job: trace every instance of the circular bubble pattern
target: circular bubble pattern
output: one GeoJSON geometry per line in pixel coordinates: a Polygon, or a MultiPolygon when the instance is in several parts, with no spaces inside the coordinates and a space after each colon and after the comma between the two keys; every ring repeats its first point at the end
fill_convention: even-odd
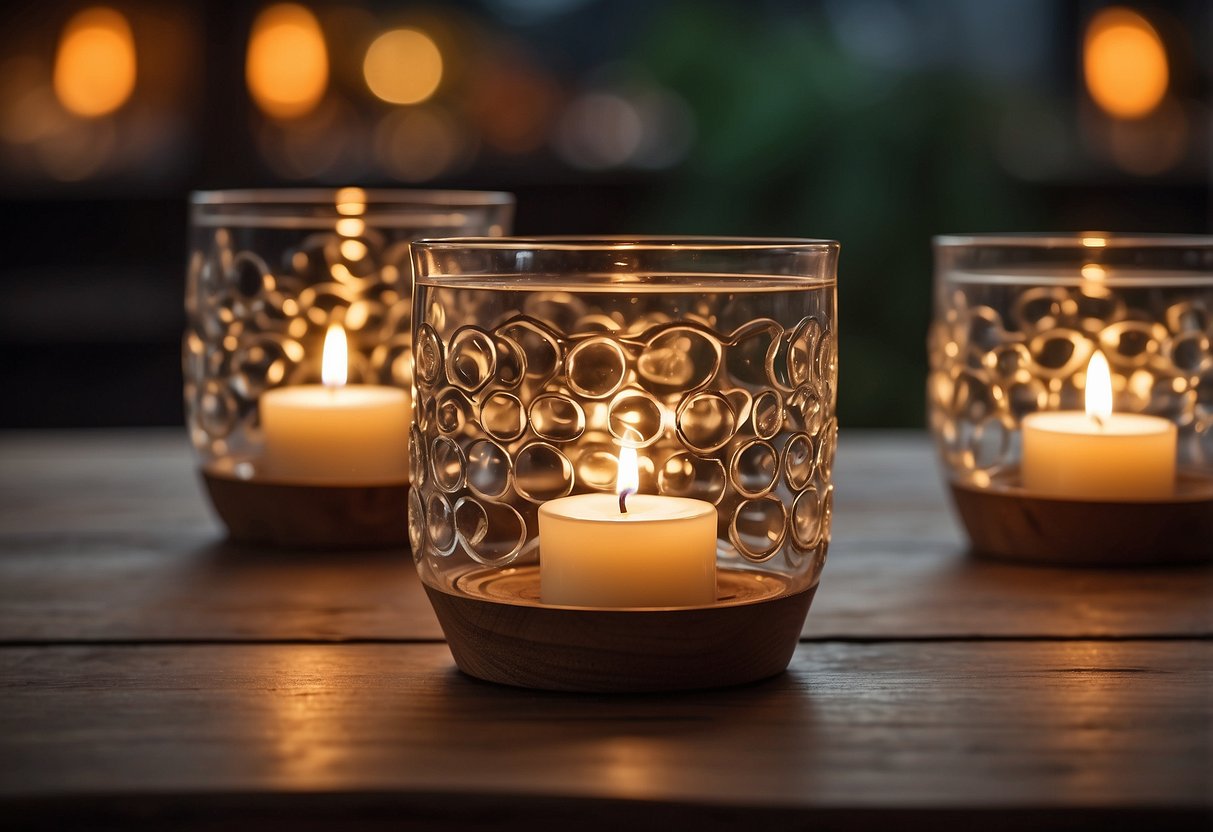
{"type": "Polygon", "coordinates": [[[535,562],[539,504],[571,494],[614,491],[620,447],[639,448],[640,492],[707,501],[717,507],[719,551],[726,557],[790,574],[815,575],[825,555],[829,519],[826,504],[837,427],[833,415],[837,368],[836,344],[825,313],[796,318],[785,325],[772,318],[756,318],[727,332],[717,331],[706,317],[672,316],[658,308],[632,317],[598,306],[580,294],[537,292],[503,314],[478,314],[456,295],[419,299],[426,316],[418,328],[417,462],[427,469],[414,488],[425,496],[413,511],[425,513],[424,522],[410,523],[425,546],[454,552],[449,561],[494,566],[535,562]],[[422,372],[422,348],[434,358],[422,372]]]}
{"type": "Polygon", "coordinates": [[[657,442],[663,434],[665,420],[661,403],[650,394],[640,391],[624,390],[611,401],[607,414],[609,433],[616,439],[633,447],[647,447],[657,442]]]}
{"type": "Polygon", "coordinates": [[[1112,374],[1115,411],[1154,414],[1174,421],[1180,432],[1180,464],[1213,467],[1213,454],[1201,440],[1213,431],[1213,415],[1200,407],[1201,397],[1213,397],[1213,291],[1206,287],[1112,287],[1093,284],[1081,287],[1015,286],[1013,298],[997,297],[984,304],[983,287],[976,286],[942,295],[928,337],[930,371],[927,384],[928,418],[944,459],[958,477],[980,484],[1019,462],[1020,425],[1025,415],[1044,410],[1083,410],[1087,365],[1096,349],[1107,357],[1112,374]]]}
{"type": "MultiPolygon", "coordinates": [[[[204,465],[220,460],[240,460],[240,465],[255,465],[261,442],[257,400],[267,390],[284,384],[319,383],[323,340],[329,324],[341,323],[348,338],[350,382],[430,389],[450,383],[469,393],[483,380],[507,378],[510,368],[522,372],[522,349],[499,337],[486,344],[483,332],[471,332],[445,345],[436,327],[446,330],[444,318],[426,319],[416,333],[417,351],[414,362],[411,318],[409,240],[435,235],[436,227],[375,228],[371,219],[343,225],[335,220],[332,229],[285,232],[280,228],[193,226],[184,302],[188,324],[183,342],[184,395],[191,438],[204,465]]],[[[445,225],[443,233],[486,233],[480,219],[469,212],[464,225],[445,225]]],[[[419,416],[427,430],[435,410],[433,401],[419,416]]],[[[465,424],[470,414],[461,410],[459,415],[465,424]]]]}
{"type": "Polygon", "coordinates": [[[529,419],[531,428],[536,435],[544,439],[561,442],[574,440],[584,432],[586,424],[585,412],[580,404],[569,396],[557,393],[543,394],[534,399],[529,409],[529,419]]]}
{"type": "Polygon", "coordinates": [[[597,336],[579,342],[569,352],[566,361],[566,370],[569,387],[576,393],[589,399],[599,399],[607,397],[616,392],[625,381],[627,368],[627,356],[622,347],[616,340],[603,336],[597,336]]]}

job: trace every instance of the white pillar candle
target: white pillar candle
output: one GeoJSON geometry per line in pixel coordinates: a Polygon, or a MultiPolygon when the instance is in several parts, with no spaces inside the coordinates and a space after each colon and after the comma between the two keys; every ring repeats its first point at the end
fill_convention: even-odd
{"type": "Polygon", "coordinates": [[[547,502],[539,508],[539,542],[541,598],[545,604],[615,608],[699,606],[710,605],[717,599],[715,574],[717,511],[712,504],[695,499],[634,494],[637,478],[635,449],[624,448],[620,454],[619,497],[606,494],[576,495],[547,502]]]}
{"type": "Polygon", "coordinates": [[[372,385],[346,385],[348,355],[344,330],[334,324],[326,334],[322,364],[323,385],[305,385],[276,388],[263,394],[259,403],[264,449],[258,473],[266,480],[329,485],[369,485],[408,482],[408,457],[407,440],[410,411],[408,393],[396,387],[372,385]]]}
{"type": "Polygon", "coordinates": [[[1112,388],[1107,359],[1097,351],[1088,365],[1086,388],[1086,413],[1075,411],[1029,414],[1023,421],[1022,482],[1027,491],[1044,496],[1084,500],[1131,501],[1163,500],[1173,496],[1176,476],[1177,431],[1174,423],[1162,418],[1136,414],[1113,414],[1112,409],[1112,388]]]}

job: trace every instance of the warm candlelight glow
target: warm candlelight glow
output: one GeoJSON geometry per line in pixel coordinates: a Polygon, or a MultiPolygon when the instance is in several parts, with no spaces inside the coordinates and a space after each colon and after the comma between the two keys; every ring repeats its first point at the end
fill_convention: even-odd
{"type": "Polygon", "coordinates": [[[269,116],[282,119],[296,118],[312,111],[322,98],[328,82],[329,61],[322,31],[314,14],[302,6],[291,3],[282,3],[268,7],[257,16],[252,29],[246,60],[246,78],[250,93],[259,108],[269,116]]]}
{"type": "Polygon", "coordinates": [[[1086,374],[1085,409],[1087,416],[1100,423],[1110,418],[1112,414],[1112,385],[1108,361],[1101,351],[1096,351],[1089,361],[1086,374]]]}
{"type": "Polygon", "coordinates": [[[689,498],[639,493],[639,460],[636,448],[625,445],[620,448],[616,482],[617,499],[602,493],[580,494],[547,501],[539,507],[541,599],[544,603],[602,607],[700,606],[713,603],[716,597],[716,508],[710,503],[689,498]]]}
{"type": "MultiPolygon", "coordinates": [[[[344,217],[336,222],[336,230],[339,235],[346,237],[357,237],[365,234],[365,221],[358,217],[344,217]]],[[[338,210],[342,210],[342,204],[338,203],[338,210]]]]}
{"type": "Polygon", "coordinates": [[[343,328],[337,324],[331,324],[327,330],[323,348],[321,377],[324,385],[330,388],[336,388],[346,386],[348,375],[348,348],[346,334],[343,328]]]}
{"type": "Polygon", "coordinates": [[[1154,111],[1163,100],[1168,86],[1169,72],[1166,50],[1156,30],[1144,17],[1126,8],[1116,7],[1103,10],[1095,16],[1088,27],[1084,43],[1084,74],[1089,93],[1098,106],[1113,117],[1121,119],[1139,119],[1154,111]]]}
{"type": "Polygon", "coordinates": [[[1166,419],[1138,413],[1113,413],[1113,391],[1109,364],[1103,352],[1095,351],[1087,366],[1085,387],[1085,413],[1077,411],[1040,412],[1028,414],[1023,421],[1022,480],[1027,491],[1052,497],[1089,500],[1147,500],[1168,498],[1175,492],[1177,427],[1166,419]]]}
{"type": "Polygon", "coordinates": [[[123,105],[133,92],[136,78],[136,53],[131,29],[123,14],[109,8],[97,7],[81,11],[71,18],[63,32],[55,58],[53,81],[55,94],[64,108],[76,115],[87,117],[97,117],[113,112],[123,105]]]}
{"type": "Polygon", "coordinates": [[[355,239],[346,239],[341,241],[339,247],[342,257],[349,261],[357,261],[361,260],[367,255],[368,251],[367,246],[359,240],[355,239]]]}
{"type": "Polygon", "coordinates": [[[264,450],[258,474],[281,482],[347,484],[405,483],[408,479],[407,432],[400,427],[407,424],[410,412],[408,393],[396,387],[361,383],[347,385],[349,356],[346,332],[341,324],[331,323],[326,332],[321,356],[321,384],[287,385],[264,392],[259,403],[264,450]]]}
{"type": "Polygon", "coordinates": [[[626,513],[626,497],[638,491],[639,483],[638,456],[635,448],[625,446],[620,449],[616,485],[616,492],[619,496],[620,511],[626,513]]]}
{"type": "Polygon", "coordinates": [[[420,103],[431,97],[438,88],[443,75],[443,59],[438,46],[430,36],[416,29],[402,28],[383,33],[368,48],[363,65],[364,77],[371,92],[388,103],[411,105],[420,103]]]}
{"type": "MultiPolygon", "coordinates": [[[[337,191],[335,205],[338,214],[343,216],[356,218],[365,213],[367,197],[365,190],[358,187],[344,187],[337,191]]],[[[361,219],[354,220],[359,223],[359,230],[349,233],[342,231],[339,225],[338,231],[346,236],[355,236],[361,233],[362,223],[361,219]]]]}

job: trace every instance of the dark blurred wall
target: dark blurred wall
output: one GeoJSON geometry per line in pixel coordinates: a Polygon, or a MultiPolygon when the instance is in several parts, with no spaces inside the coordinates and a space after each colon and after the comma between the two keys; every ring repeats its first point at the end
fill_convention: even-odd
{"type": "Polygon", "coordinates": [[[245,51],[258,4],[111,3],[129,18],[142,72],[129,102],[106,118],[76,118],[62,112],[49,83],[60,35],[81,5],[50,2],[8,4],[0,13],[0,186],[4,251],[0,272],[0,378],[5,390],[0,427],[180,424],[179,347],[188,191],[198,188],[324,184],[496,188],[518,193],[517,231],[523,234],[672,233],[816,236],[842,240],[840,417],[846,426],[922,424],[923,346],[930,301],[930,235],[947,232],[1085,229],[1208,232],[1212,226],[1209,179],[1210,6],[1197,1],[1142,8],[1167,49],[1170,73],[1166,103],[1149,119],[1121,123],[1101,113],[1083,87],[1083,31],[1105,4],[999,0],[863,0],[823,2],[500,0],[433,5],[339,2],[313,5],[330,51],[331,76],[323,103],[308,117],[282,124],[257,112],[244,85],[245,51]],[[423,28],[443,43],[449,73],[433,99],[410,110],[378,102],[362,85],[357,68],[370,37],[396,24],[423,28]],[[460,151],[427,168],[391,149],[432,138],[417,113],[439,116],[460,151]]]}

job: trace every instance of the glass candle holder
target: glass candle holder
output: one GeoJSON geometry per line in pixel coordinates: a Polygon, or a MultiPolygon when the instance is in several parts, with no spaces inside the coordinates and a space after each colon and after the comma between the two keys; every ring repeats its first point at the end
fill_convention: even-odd
{"type": "Polygon", "coordinates": [[[958,511],[977,553],[1006,558],[1081,565],[1127,565],[1209,561],[1213,553],[1213,238],[1092,233],[1068,235],[1010,235],[936,238],[935,314],[929,337],[928,415],[958,511]]]}
{"type": "Polygon", "coordinates": [[[385,190],[338,189],[198,192],[192,196],[183,354],[187,423],[211,501],[235,540],[291,546],[353,547],[403,545],[407,540],[407,435],[411,406],[412,365],[409,329],[412,304],[409,242],[419,237],[446,233],[498,235],[509,231],[514,198],[504,193],[385,190]]]}
{"type": "Polygon", "coordinates": [[[417,398],[410,443],[415,483],[409,499],[409,534],[415,561],[459,667],[473,676],[516,685],[570,690],[655,690],[736,684],[781,672],[793,651],[824,565],[830,537],[837,372],[835,314],[837,244],[825,240],[553,239],[425,240],[413,245],[416,288],[413,324],[417,398]]]}

